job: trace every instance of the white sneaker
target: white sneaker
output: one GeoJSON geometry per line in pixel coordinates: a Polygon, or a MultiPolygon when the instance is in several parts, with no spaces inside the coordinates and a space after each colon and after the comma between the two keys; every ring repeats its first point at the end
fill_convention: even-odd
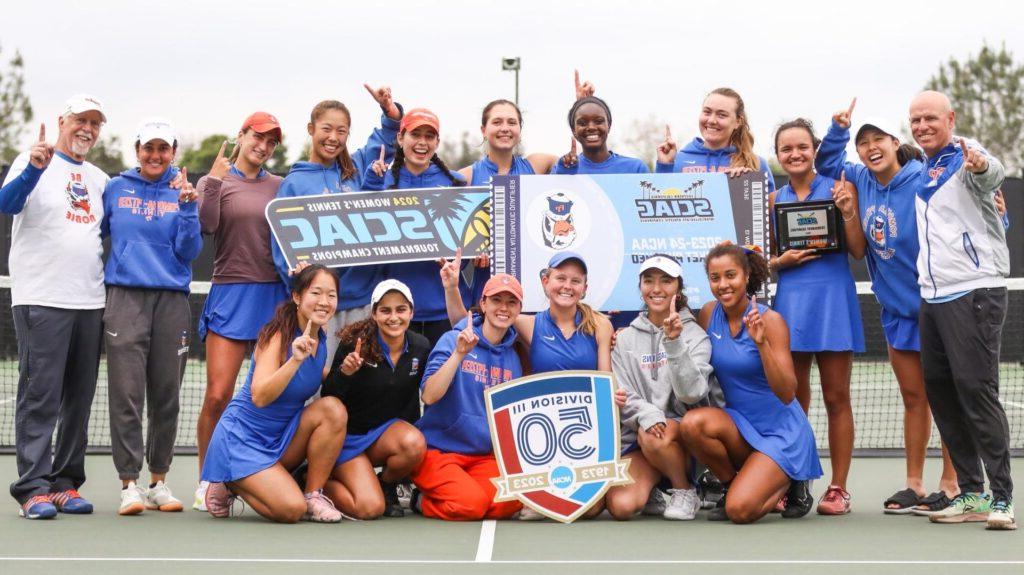
{"type": "Polygon", "coordinates": [[[671,498],[663,514],[663,518],[673,520],[691,520],[695,519],[697,511],[700,506],[700,500],[694,488],[688,489],[670,489],[671,498]]]}
{"type": "Polygon", "coordinates": [[[544,515],[527,506],[524,505],[518,513],[516,518],[521,521],[541,521],[547,519],[544,515]]]}
{"type": "Polygon", "coordinates": [[[642,515],[659,516],[663,516],[667,507],[666,494],[656,486],[651,489],[651,490],[647,501],[642,511],[642,515]]]}
{"type": "Polygon", "coordinates": [[[144,491],[145,508],[152,510],[158,510],[166,512],[177,512],[182,511],[183,507],[182,502],[173,496],[169,488],[164,481],[158,481],[155,486],[144,491]]]}
{"type": "Polygon", "coordinates": [[[121,515],[136,515],[142,513],[145,508],[143,501],[143,490],[137,486],[135,482],[129,482],[128,486],[121,489],[121,502],[118,513],[121,515]]]}
{"type": "Polygon", "coordinates": [[[209,486],[209,481],[201,481],[198,486],[195,492],[194,501],[192,507],[194,510],[206,512],[207,510],[205,503],[206,492],[209,486]]]}

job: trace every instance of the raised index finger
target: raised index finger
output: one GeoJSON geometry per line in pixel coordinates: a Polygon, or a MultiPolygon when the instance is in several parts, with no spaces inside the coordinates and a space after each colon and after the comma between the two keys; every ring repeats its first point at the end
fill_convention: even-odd
{"type": "Polygon", "coordinates": [[[672,136],[671,135],[670,126],[666,123],[665,130],[665,135],[666,141],[671,140],[672,136]]]}
{"type": "Polygon", "coordinates": [[[228,142],[227,140],[224,140],[221,145],[217,154],[217,158],[215,159],[219,160],[223,158],[228,142]]]}
{"type": "Polygon", "coordinates": [[[844,169],[841,173],[841,177],[840,182],[843,188],[845,188],[846,184],[845,170],[844,169]]]}
{"type": "Polygon", "coordinates": [[[311,330],[313,322],[312,322],[311,318],[308,318],[306,326],[303,335],[307,337],[309,337],[311,333],[311,330]]]}
{"type": "Polygon", "coordinates": [[[376,91],[370,86],[368,84],[364,83],[364,87],[370,94],[372,96],[376,99],[377,97],[376,91]]]}
{"type": "Polygon", "coordinates": [[[383,164],[385,160],[385,155],[386,151],[385,146],[382,145],[380,151],[379,157],[379,161],[383,164]]]}
{"type": "Polygon", "coordinates": [[[574,77],[575,87],[577,91],[581,88],[580,79],[578,69],[574,69],[574,77]]]}
{"type": "Polygon", "coordinates": [[[45,142],[46,140],[45,123],[41,123],[40,126],[38,137],[38,142],[45,142]]]}
{"type": "Polygon", "coordinates": [[[852,116],[857,100],[856,96],[852,100],[850,105],[847,111],[847,116],[852,116]]]}
{"type": "Polygon", "coordinates": [[[357,355],[361,355],[361,350],[362,340],[361,338],[357,338],[356,347],[355,345],[354,353],[357,355]]]}
{"type": "Polygon", "coordinates": [[[960,138],[959,143],[960,141],[960,146],[965,157],[965,160],[969,153],[969,150],[965,139],[964,138],[960,138]]]}

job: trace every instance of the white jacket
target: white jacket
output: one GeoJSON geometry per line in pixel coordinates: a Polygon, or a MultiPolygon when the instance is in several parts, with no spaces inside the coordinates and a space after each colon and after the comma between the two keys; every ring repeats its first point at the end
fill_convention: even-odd
{"type": "Polygon", "coordinates": [[[967,140],[969,147],[980,151],[986,155],[989,165],[985,172],[978,174],[970,173],[965,169],[958,136],[954,141],[928,160],[922,175],[923,180],[915,201],[920,249],[917,264],[922,299],[930,300],[980,288],[1004,287],[1010,271],[1009,256],[1004,227],[994,201],[994,194],[1004,180],[1004,169],[1001,163],[972,140],[967,140]]]}

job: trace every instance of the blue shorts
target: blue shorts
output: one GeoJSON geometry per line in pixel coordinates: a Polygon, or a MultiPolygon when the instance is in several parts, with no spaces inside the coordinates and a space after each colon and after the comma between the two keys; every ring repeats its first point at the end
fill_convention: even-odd
{"type": "Polygon", "coordinates": [[[881,311],[881,322],[888,344],[896,350],[921,352],[920,341],[917,317],[905,317],[890,313],[883,307],[881,311]]]}
{"type": "Polygon", "coordinates": [[[235,340],[251,341],[257,339],[260,329],[271,319],[278,304],[290,297],[282,282],[260,283],[213,284],[205,303],[198,327],[199,338],[205,341],[208,330],[223,337],[235,340]]]}

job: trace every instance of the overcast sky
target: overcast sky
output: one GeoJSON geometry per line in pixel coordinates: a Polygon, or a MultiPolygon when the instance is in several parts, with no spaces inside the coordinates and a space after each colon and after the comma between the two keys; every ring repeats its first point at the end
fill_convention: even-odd
{"type": "MultiPolygon", "coordinates": [[[[0,11],[0,43],[5,61],[17,48],[25,58],[27,89],[38,118],[54,131],[63,101],[72,93],[91,92],[104,102],[109,119],[105,130],[131,142],[140,119],[157,114],[173,120],[185,142],[216,132],[235,133],[247,114],[260,108],[278,116],[293,154],[304,146],[309,110],[321,99],[340,99],[354,113],[350,151],[361,146],[380,113],[361,84],[389,85],[403,106],[428,106],[440,115],[442,138],[478,130],[482,105],[495,98],[513,98],[513,73],[501,71],[501,57],[521,56],[520,103],[525,115],[523,142],[528,152],[565,153],[570,137],[565,116],[573,98],[572,73],[577,67],[609,103],[613,114],[612,141],[624,139],[632,120],[651,116],[670,123],[680,143],[697,135],[697,115],[704,95],[716,86],[731,86],[745,98],[759,154],[769,156],[774,125],[799,115],[812,119],[823,133],[832,112],[859,96],[856,117],[883,116],[903,122],[909,101],[944,60],[976,53],[984,43],[1010,48],[1019,63],[1024,57],[1024,8],[1019,2],[1003,1],[692,2],[602,1],[294,2],[192,0],[125,2],[47,0],[5,4],[0,11]]],[[[26,146],[36,130],[25,131],[26,146]]]]}

